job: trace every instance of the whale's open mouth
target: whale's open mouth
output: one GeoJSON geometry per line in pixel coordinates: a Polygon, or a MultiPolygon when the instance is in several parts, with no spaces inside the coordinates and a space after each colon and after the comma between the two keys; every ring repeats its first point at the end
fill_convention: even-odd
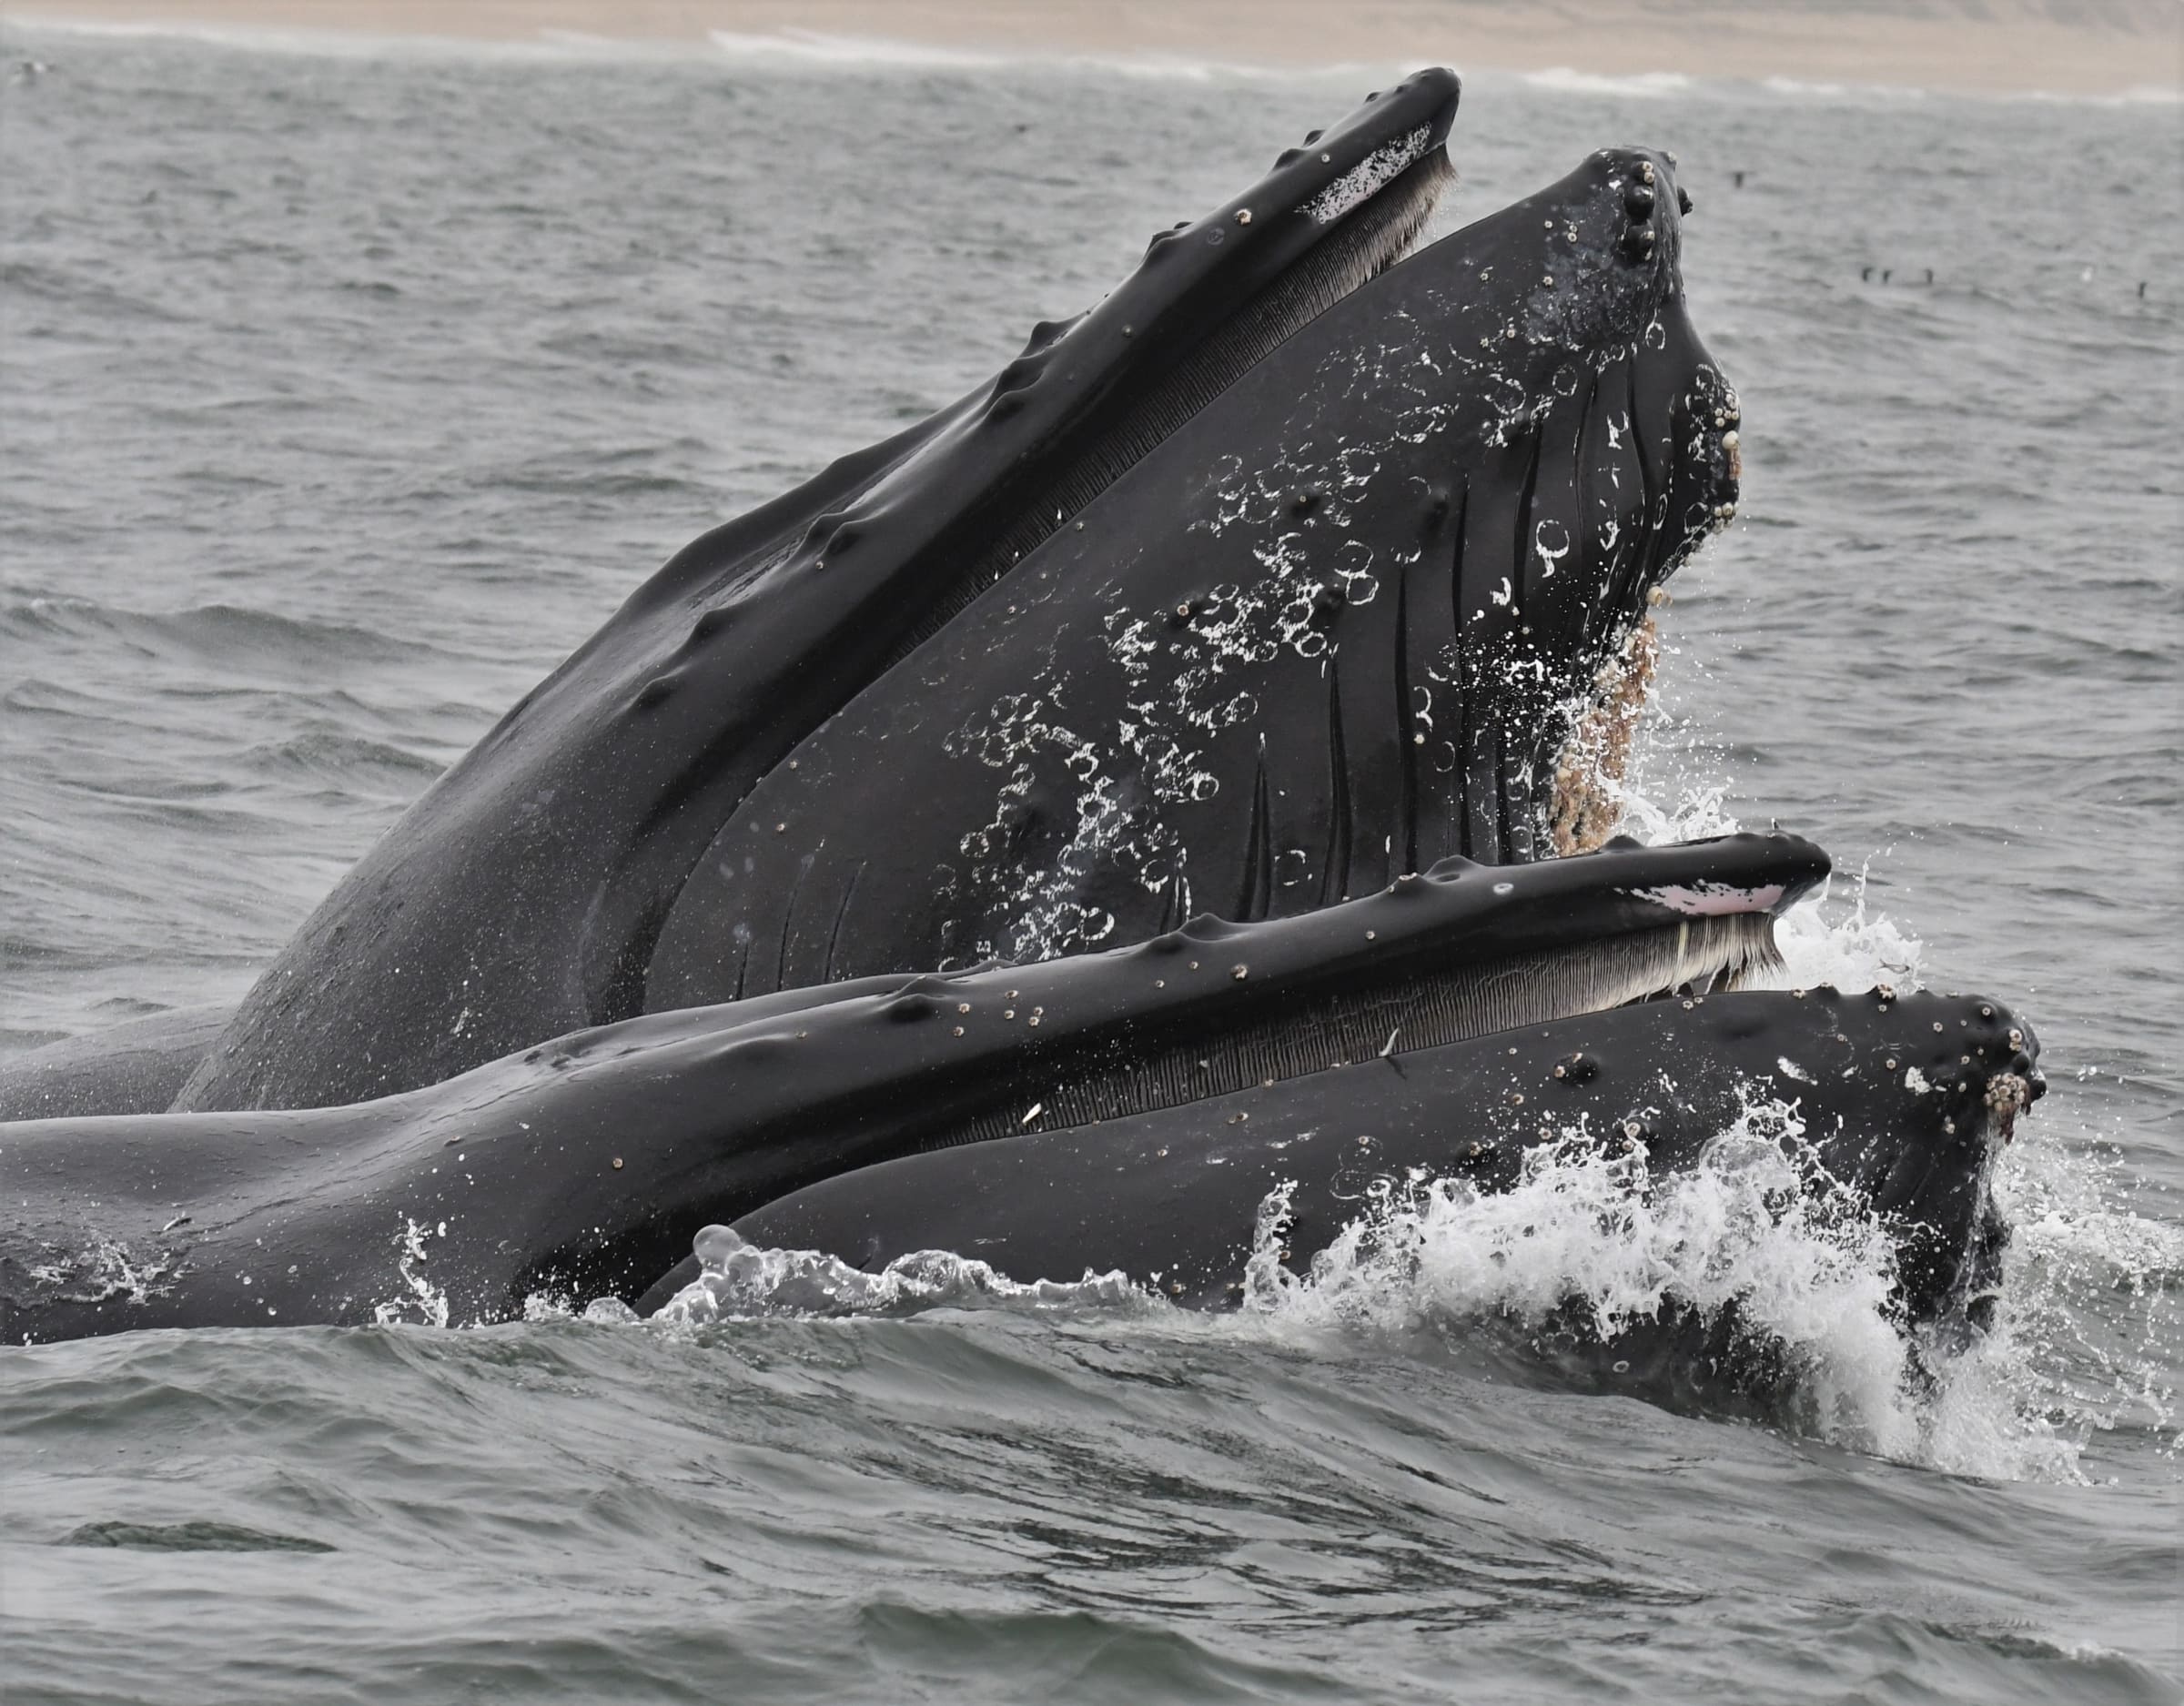
{"type": "Polygon", "coordinates": [[[1611,1009],[1735,990],[1780,965],[1774,919],[1825,871],[1825,856],[1793,837],[1745,837],[1651,850],[1626,843],[1592,856],[1504,873],[1460,860],[1396,883],[1381,894],[1321,913],[1249,926],[1203,917],[1138,946],[1084,961],[918,979],[898,998],[915,1017],[925,1004],[947,1015],[979,1088],[916,1142],[924,1150],[1011,1136],[1025,1129],[1027,1104],[1044,1130],[1135,1115],[1306,1075],[1611,1009]],[[1704,867],[1730,879],[1645,881],[1650,874],[1704,867]]]}
{"type": "MultiPolygon", "coordinates": [[[[301,930],[177,1095],[177,1109],[329,1105],[427,1085],[581,1025],[912,968],[1034,962],[1143,938],[1210,906],[1246,921],[1288,917],[1375,890],[1450,856],[1517,864],[1548,851],[1556,752],[1649,600],[1734,498],[1734,400],[1688,321],[1673,161],[1646,148],[1605,148],[1535,194],[1410,254],[1451,172],[1442,145],[1458,96],[1452,74],[1424,71],[1383,92],[1225,205],[1155,239],[1142,265],[1084,317],[1036,329],[1026,352],[954,405],[690,544],[430,792],[301,930]]],[[[1605,825],[1593,811],[1567,843],[1592,846],[1605,825]]]]}
{"type": "MultiPolygon", "coordinates": [[[[1039,1095],[1036,1122],[1043,1130],[1087,1125],[1176,1106],[1350,1065],[1471,1041],[1492,1034],[1654,1001],[1690,999],[1736,989],[1781,964],[1770,913],[1754,913],[1691,921],[1528,952],[1357,980],[1297,997],[1269,1014],[1240,1003],[1174,1041],[1128,1054],[1101,1049],[1066,1065],[1060,1058],[1037,1063],[1053,1087],[1039,1095]]],[[[934,1137],[926,1148],[1009,1136],[1026,1128],[1022,1109],[1011,1105],[934,1137]]],[[[1170,952],[1187,958],[1194,944],[1183,935],[1170,952]]],[[[1218,937],[1196,951],[1216,954],[1218,937]]]]}

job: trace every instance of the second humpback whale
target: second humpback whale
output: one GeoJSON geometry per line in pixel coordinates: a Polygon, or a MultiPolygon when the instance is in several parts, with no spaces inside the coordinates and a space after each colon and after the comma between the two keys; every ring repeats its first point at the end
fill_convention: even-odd
{"type": "Polygon", "coordinates": [[[45,1338],[144,1327],[371,1322],[430,1295],[442,1321],[517,1317],[535,1292],[660,1302],[690,1269],[668,1272],[709,1220],[875,1261],[930,1244],[1004,1253],[1027,1274],[1076,1273],[1085,1263],[1164,1273],[1176,1295],[1218,1303],[1239,1274],[1257,1203],[1285,1176],[1306,1181],[1296,1239],[1308,1251],[1341,1224],[1344,1187],[1415,1169],[1496,1188],[1529,1146],[1591,1127],[1616,1142],[1653,1134],[1667,1164],[1696,1153],[1738,1084],[1770,1078],[1794,1045],[1823,1166],[1899,1218],[1907,1307],[1926,1319],[1956,1301],[1994,1237],[1986,1185],[1991,1139],[2038,1086],[2031,1039],[1994,1004],[1910,997],[1859,1004],[1723,994],[1773,961],[1771,919],[1825,873],[1818,849],[1783,834],[1602,853],[1502,870],[1457,859],[1360,901],[1254,925],[1202,918],[1130,949],[960,974],[874,978],[661,1015],[563,1037],[429,1088],[336,1109],[52,1119],[0,1128],[0,1333],[45,1338]],[[1689,1065],[1664,1089],[1661,1065],[1690,1049],[1689,1065]]]}
{"type": "MultiPolygon", "coordinates": [[[[1065,1278],[1118,1269],[1188,1307],[1235,1307],[1263,1261],[1292,1272],[1414,1196],[1509,1191],[1546,1163],[1590,1153],[1620,1168],[1633,1201],[1668,1176],[1703,1166],[1717,1138],[1761,1097],[1790,1111],[1782,1189],[1881,1216],[1893,1253],[1896,1316],[1906,1328],[1985,1326],[2007,1234],[1990,1191],[1996,1156],[2042,1085],[2031,1034],[2001,1005],[1975,997],[1736,990],[1773,961],[1772,920],[1826,870],[1816,848],[1780,833],[1491,868],[1456,859],[1362,900],[1254,925],[1201,918],[1133,948],[955,975],[880,977],[655,1015],[561,1038],[434,1086],[345,1108],[52,1120],[0,1127],[0,1335],[40,1340],[147,1327],[423,1321],[468,1325],[520,1317],[542,1300],[616,1297],[647,1311],[682,1294],[732,1311],[775,1302],[750,1276],[751,1243],[875,1270],[915,1251],[957,1250],[1013,1275],[1065,1278]]],[[[1645,1365],[1617,1388],[1708,1408],[1787,1397],[1768,1339],[1730,1310],[1589,1334],[1581,1317],[1562,1330],[1575,1350],[1645,1365]]]]}

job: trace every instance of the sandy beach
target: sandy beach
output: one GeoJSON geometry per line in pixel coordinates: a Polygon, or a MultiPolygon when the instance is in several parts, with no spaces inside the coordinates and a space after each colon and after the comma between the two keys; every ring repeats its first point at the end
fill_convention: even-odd
{"type": "Polygon", "coordinates": [[[1451,62],[1461,69],[1533,72],[1559,68],[1611,78],[1661,74],[1903,86],[1996,93],[2115,94],[2184,86],[2184,28],[2170,0],[1998,0],[1985,5],[1924,0],[1882,12],[1852,0],[1800,0],[1764,6],[1676,0],[1374,0],[1333,7],[1303,0],[1041,0],[1037,5],[990,0],[43,0],[3,15],[20,20],[524,41],[584,36],[700,43],[719,33],[824,52],[826,37],[908,42],[965,51],[1183,59],[1250,65],[1451,62]]]}

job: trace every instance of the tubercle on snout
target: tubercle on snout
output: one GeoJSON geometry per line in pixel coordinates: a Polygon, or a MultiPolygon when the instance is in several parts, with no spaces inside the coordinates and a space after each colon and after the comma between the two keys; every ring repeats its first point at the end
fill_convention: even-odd
{"type": "Polygon", "coordinates": [[[1854,995],[1827,985],[1789,991],[1793,1001],[1811,1004],[1824,1015],[1842,1008],[1850,1021],[1825,1039],[1837,1051],[1809,1061],[1783,1056],[1775,1065],[1785,1089],[1835,1076],[1869,1082],[1901,1107],[1912,1129],[1930,1126],[1935,1141],[1974,1153],[2011,1141],[2017,1116],[2045,1094],[2045,1081],[2037,1067],[2038,1042],[2006,1005],[1989,999],[1921,992],[1902,994],[1885,983],[1854,995]],[[1848,1029],[1873,1030],[1876,1018],[1888,1022],[1876,1042],[1854,1044],[1848,1029]]]}

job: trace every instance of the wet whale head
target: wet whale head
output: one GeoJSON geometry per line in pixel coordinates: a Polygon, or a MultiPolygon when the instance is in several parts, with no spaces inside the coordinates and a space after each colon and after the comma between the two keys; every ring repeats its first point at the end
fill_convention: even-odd
{"type": "Polygon", "coordinates": [[[646,1003],[658,1007],[900,965],[1033,960],[1141,937],[1205,906],[1247,921],[1325,906],[1453,854],[1499,863],[1599,844],[1613,816],[1604,806],[1650,657],[1649,607],[1675,567],[1734,511],[1738,404],[1691,328],[1683,295],[1680,197],[1665,155],[1612,148],[1534,196],[1453,233],[1357,287],[1283,340],[792,752],[756,785],[694,866],[661,928],[645,981],[646,1003]]]}

